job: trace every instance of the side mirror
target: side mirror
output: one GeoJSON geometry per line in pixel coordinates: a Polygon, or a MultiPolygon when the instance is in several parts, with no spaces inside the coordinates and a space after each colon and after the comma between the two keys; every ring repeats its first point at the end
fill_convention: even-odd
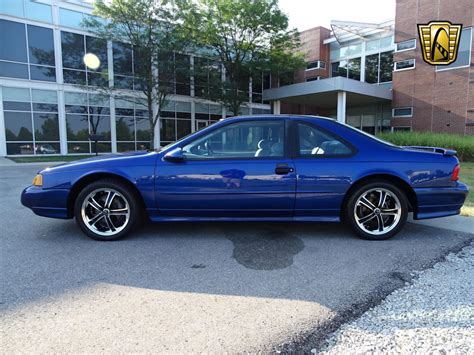
{"type": "Polygon", "coordinates": [[[174,163],[180,162],[184,162],[185,158],[185,156],[184,156],[181,148],[179,147],[170,151],[164,155],[163,159],[166,161],[171,162],[176,162],[174,163]]]}

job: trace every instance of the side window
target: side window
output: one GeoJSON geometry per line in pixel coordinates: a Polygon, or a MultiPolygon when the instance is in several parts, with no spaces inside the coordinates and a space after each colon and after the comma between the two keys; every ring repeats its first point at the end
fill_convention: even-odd
{"type": "Polygon", "coordinates": [[[352,153],[352,150],[344,143],[339,140],[335,137],[311,125],[303,123],[298,123],[299,147],[299,155],[303,157],[339,156],[348,155],[352,153]]]}
{"type": "Polygon", "coordinates": [[[228,125],[218,129],[204,136],[199,138],[183,147],[183,154],[188,160],[205,159],[248,158],[284,157],[284,120],[277,121],[252,121],[240,122],[228,125]]]}

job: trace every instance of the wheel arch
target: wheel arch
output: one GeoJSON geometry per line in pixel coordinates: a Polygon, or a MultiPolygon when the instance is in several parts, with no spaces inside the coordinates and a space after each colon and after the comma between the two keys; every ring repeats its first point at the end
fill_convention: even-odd
{"type": "Polygon", "coordinates": [[[364,185],[368,183],[381,181],[391,183],[399,188],[404,193],[407,198],[408,203],[409,207],[409,212],[413,212],[416,211],[418,204],[417,197],[415,192],[408,182],[396,175],[388,173],[374,173],[361,177],[353,182],[344,197],[341,208],[343,209],[346,205],[350,197],[355,190],[364,185]]]}
{"type": "Polygon", "coordinates": [[[90,183],[102,179],[113,179],[122,182],[128,186],[135,194],[139,199],[139,200],[145,212],[146,211],[145,204],[143,197],[136,185],[130,180],[124,176],[116,173],[106,172],[93,172],[82,176],[74,182],[68,195],[67,204],[67,209],[68,217],[71,218],[74,216],[74,207],[77,197],[82,189],[90,183]]]}

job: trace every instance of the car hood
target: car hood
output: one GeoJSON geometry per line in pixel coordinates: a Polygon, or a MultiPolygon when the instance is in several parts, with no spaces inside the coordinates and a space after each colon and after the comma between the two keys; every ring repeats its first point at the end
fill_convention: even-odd
{"type": "Polygon", "coordinates": [[[140,151],[134,151],[132,152],[118,153],[112,154],[108,154],[86,158],[78,160],[57,165],[46,169],[49,171],[71,169],[82,169],[94,167],[109,167],[122,165],[131,163],[131,160],[133,160],[133,164],[143,165],[147,164],[139,161],[141,160],[146,161],[148,157],[156,156],[156,152],[140,151]]]}

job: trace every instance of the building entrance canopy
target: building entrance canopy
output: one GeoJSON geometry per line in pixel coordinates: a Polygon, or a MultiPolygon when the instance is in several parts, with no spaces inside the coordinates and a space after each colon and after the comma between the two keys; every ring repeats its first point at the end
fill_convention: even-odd
{"type": "Polygon", "coordinates": [[[392,90],[384,86],[371,84],[341,77],[336,77],[325,79],[295,84],[267,90],[263,91],[263,100],[272,102],[275,114],[280,113],[279,108],[281,103],[299,104],[316,106],[325,109],[330,109],[337,108],[337,119],[341,122],[346,122],[346,106],[358,106],[374,104],[384,102],[390,102],[392,99],[392,90]]]}

